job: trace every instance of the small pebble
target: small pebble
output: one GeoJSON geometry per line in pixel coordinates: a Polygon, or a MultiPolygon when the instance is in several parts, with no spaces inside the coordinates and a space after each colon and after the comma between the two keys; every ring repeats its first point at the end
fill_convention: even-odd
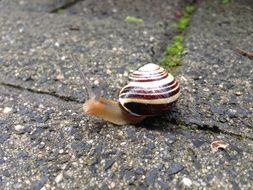
{"type": "Polygon", "coordinates": [[[18,125],[14,126],[14,128],[17,132],[21,132],[24,131],[25,127],[21,125],[18,125]]]}
{"type": "Polygon", "coordinates": [[[3,113],[5,113],[6,114],[11,112],[12,110],[13,109],[9,107],[5,107],[3,111],[3,113]]]}
{"type": "Polygon", "coordinates": [[[249,177],[252,181],[253,179],[253,170],[251,171],[249,171],[249,177]]]}
{"type": "Polygon", "coordinates": [[[37,160],[43,160],[44,159],[44,155],[41,153],[40,152],[37,156],[37,160]]]}
{"type": "Polygon", "coordinates": [[[46,183],[48,179],[46,178],[48,177],[44,176],[40,178],[40,179],[33,182],[30,189],[33,190],[41,190],[46,183]]]}
{"type": "Polygon", "coordinates": [[[5,170],[2,172],[3,176],[8,177],[12,176],[11,175],[11,173],[7,170],[5,170]]]}
{"type": "Polygon", "coordinates": [[[111,182],[109,186],[111,190],[112,189],[115,188],[116,184],[113,182],[111,182]]]}
{"type": "Polygon", "coordinates": [[[170,167],[168,171],[169,174],[172,175],[170,174],[175,174],[183,170],[184,168],[185,167],[178,163],[173,163],[170,167]]]}
{"type": "Polygon", "coordinates": [[[176,140],[176,136],[173,134],[167,134],[166,137],[166,144],[169,145],[173,144],[176,140]]]}
{"type": "Polygon", "coordinates": [[[99,85],[99,80],[95,80],[94,83],[95,85],[99,85]]]}
{"type": "Polygon", "coordinates": [[[25,32],[24,31],[24,28],[20,28],[19,31],[21,33],[25,32]]]}
{"type": "Polygon", "coordinates": [[[57,183],[61,182],[63,178],[63,174],[61,172],[60,174],[56,176],[55,181],[57,183]]]}
{"type": "Polygon", "coordinates": [[[190,187],[192,185],[192,181],[188,178],[184,177],[182,180],[183,185],[188,186],[186,187],[190,187]]]}
{"type": "Polygon", "coordinates": [[[112,71],[108,69],[107,68],[106,73],[109,75],[113,74],[112,73],[112,71]]]}
{"type": "Polygon", "coordinates": [[[105,171],[111,168],[112,166],[115,162],[115,160],[106,160],[104,168],[105,171]]]}
{"type": "Polygon", "coordinates": [[[0,134],[0,144],[2,144],[10,138],[10,135],[8,134],[0,134]]]}
{"type": "Polygon", "coordinates": [[[197,148],[199,148],[206,142],[202,139],[193,139],[192,141],[193,145],[197,148]]]}
{"type": "Polygon", "coordinates": [[[56,80],[60,81],[64,80],[65,77],[64,76],[62,73],[59,73],[58,75],[57,73],[56,80]]]}
{"type": "Polygon", "coordinates": [[[61,46],[60,45],[57,41],[54,45],[57,47],[61,46]]]}
{"type": "Polygon", "coordinates": [[[155,144],[151,143],[148,143],[146,146],[147,149],[151,150],[155,149],[155,144]]]}
{"type": "Polygon", "coordinates": [[[20,183],[15,183],[13,186],[14,189],[21,189],[22,188],[22,184],[20,183]]]}
{"type": "Polygon", "coordinates": [[[38,146],[39,149],[43,149],[45,146],[45,142],[41,142],[38,146]]]}
{"type": "Polygon", "coordinates": [[[237,90],[234,94],[237,96],[241,96],[242,94],[242,92],[238,91],[237,90]]]}
{"type": "Polygon", "coordinates": [[[146,183],[149,185],[153,184],[155,181],[157,177],[159,172],[158,169],[154,168],[155,169],[151,169],[151,170],[147,172],[146,177],[146,183]]]}
{"type": "Polygon", "coordinates": [[[135,171],[136,174],[139,175],[144,175],[145,171],[143,168],[137,168],[135,171]]]}

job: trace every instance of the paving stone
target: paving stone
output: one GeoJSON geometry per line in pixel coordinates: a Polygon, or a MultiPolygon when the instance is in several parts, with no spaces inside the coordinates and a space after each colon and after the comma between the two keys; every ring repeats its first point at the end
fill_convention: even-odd
{"type": "Polygon", "coordinates": [[[0,59],[2,63],[0,75],[3,82],[38,92],[53,94],[62,98],[72,100],[83,101],[85,97],[83,84],[80,80],[80,74],[71,57],[71,54],[79,55],[81,67],[85,75],[89,76],[91,85],[95,88],[99,88],[105,90],[104,95],[115,95],[125,83],[127,76],[131,69],[135,69],[144,63],[153,62],[157,62],[163,53],[163,50],[172,37],[173,31],[168,26],[156,24],[142,23],[137,25],[109,19],[103,20],[91,19],[66,15],[49,14],[29,12],[30,13],[16,11],[13,15],[11,10],[1,10],[1,16],[0,20],[1,28],[1,53],[0,59]],[[58,74],[64,74],[64,80],[57,80],[58,74]],[[73,26],[78,27],[78,30],[72,30],[73,26]],[[109,85],[112,90],[107,90],[109,85]]]}
{"type": "Polygon", "coordinates": [[[100,0],[96,1],[90,0],[84,0],[86,1],[81,1],[70,7],[64,11],[65,13],[72,14],[82,15],[89,18],[94,18],[94,17],[102,19],[107,18],[112,18],[121,20],[125,20],[126,17],[130,16],[140,18],[145,22],[160,22],[173,19],[176,19],[176,11],[180,10],[180,9],[185,3],[185,1],[177,1],[179,0],[174,1],[152,0],[148,1],[130,0],[100,0]]]}
{"type": "MultiPolygon", "coordinates": [[[[75,117],[82,114],[76,109],[81,105],[75,102],[67,102],[51,95],[42,94],[0,86],[0,96],[5,96],[5,102],[15,102],[16,110],[25,105],[28,111],[41,112],[48,110],[53,110],[49,120],[43,124],[35,122],[19,112],[10,113],[10,119],[3,123],[2,133],[9,135],[8,139],[3,142],[0,146],[2,161],[0,171],[6,174],[1,178],[4,189],[11,189],[17,186],[23,189],[44,187],[51,188],[55,186],[66,189],[96,187],[103,183],[110,187],[130,189],[135,188],[157,188],[176,187],[184,184],[182,179],[186,178],[191,181],[190,188],[208,187],[212,189],[225,186],[218,181],[227,181],[228,187],[237,186],[243,189],[249,188],[252,180],[252,141],[244,140],[225,134],[208,133],[193,130],[168,123],[166,129],[160,129],[153,131],[140,127],[135,127],[135,134],[139,140],[129,140],[127,132],[130,126],[114,127],[103,127],[98,134],[95,128],[95,124],[87,125],[88,121],[85,117],[75,117]],[[213,154],[210,147],[211,141],[221,139],[230,145],[225,151],[220,150],[213,154]],[[14,122],[31,127],[31,132],[16,135],[16,131],[5,127],[14,122]],[[71,133],[75,125],[79,129],[78,133],[82,133],[82,140],[77,141],[71,133]],[[141,155],[144,148],[152,149],[152,153],[142,159],[141,155]],[[127,134],[125,138],[116,139],[114,134],[123,133],[127,134]],[[192,139],[205,139],[205,143],[200,146],[192,139]],[[55,182],[62,171],[63,176],[60,182],[55,182]],[[168,144],[168,138],[173,135],[174,142],[168,144]],[[147,134],[152,134],[154,138],[147,138],[147,134]],[[64,113],[72,111],[67,118],[64,113]],[[37,134],[36,138],[31,138],[33,133],[37,134]],[[44,144],[43,148],[39,148],[39,144],[44,144]],[[48,140],[48,136],[53,137],[48,140]],[[33,100],[41,100],[39,102],[33,100]]],[[[1,119],[6,113],[0,112],[1,119]]],[[[155,126],[161,121],[154,121],[155,126]]],[[[0,103],[0,109],[4,105],[0,103]]]]}
{"type": "Polygon", "coordinates": [[[180,120],[187,125],[204,129],[208,128],[214,131],[218,129],[223,131],[245,136],[252,139],[253,133],[253,93],[252,88],[253,78],[251,77],[253,73],[252,60],[247,57],[241,55],[236,48],[241,48],[247,51],[252,51],[252,47],[253,27],[253,19],[252,12],[253,8],[252,3],[240,2],[232,2],[225,5],[218,1],[206,1],[201,4],[193,18],[190,25],[186,32],[184,40],[185,48],[183,58],[183,65],[180,71],[179,80],[180,78],[182,89],[182,97],[179,101],[178,107],[180,120]],[[241,92],[240,96],[236,95],[236,92],[241,92]]]}
{"type": "Polygon", "coordinates": [[[131,24],[113,18],[97,19],[87,19],[78,15],[38,13],[5,9],[0,11],[1,36],[0,41],[0,124],[1,128],[0,141],[0,173],[5,174],[0,177],[0,186],[4,189],[152,189],[250,189],[252,185],[253,158],[252,152],[253,142],[251,138],[251,93],[250,89],[251,79],[250,60],[232,51],[230,46],[234,41],[244,49],[251,49],[250,39],[252,22],[249,12],[252,8],[242,1],[224,5],[219,1],[206,1],[200,4],[185,34],[185,51],[181,71],[177,74],[182,84],[182,95],[177,105],[177,109],[173,109],[170,115],[149,119],[138,125],[116,127],[106,122],[83,115],[81,109],[81,103],[86,97],[78,71],[69,55],[73,53],[81,57],[81,68],[89,78],[95,89],[99,86],[106,97],[116,97],[117,91],[126,81],[126,74],[144,63],[151,61],[157,62],[161,56],[164,48],[173,35],[172,29],[163,25],[157,25],[153,23],[131,24]],[[222,140],[230,145],[225,149],[212,152],[210,144],[215,140],[222,140]],[[222,82],[223,88],[213,91],[214,87],[219,86],[218,75],[222,82]],[[222,72],[215,77],[208,75],[210,71],[222,72]],[[21,133],[17,133],[14,126],[24,126],[21,133]],[[218,23],[226,20],[224,28],[225,34],[218,23]],[[245,86],[238,88],[233,85],[241,82],[245,86]],[[234,81],[234,68],[239,77],[234,81]],[[143,150],[148,150],[148,155],[143,156],[143,150]],[[234,63],[241,59],[240,67],[234,63]],[[231,96],[239,90],[241,95],[231,96]],[[220,51],[220,47],[226,47],[226,51],[220,51]],[[6,107],[10,107],[12,111],[6,111],[6,107]],[[231,40],[229,45],[224,39],[231,40]]]}
{"type": "Polygon", "coordinates": [[[50,12],[69,3],[73,2],[73,0],[33,0],[1,0],[0,3],[0,8],[2,8],[6,9],[6,8],[14,10],[12,11],[18,10],[31,11],[38,12],[36,11],[43,12],[50,12]]]}

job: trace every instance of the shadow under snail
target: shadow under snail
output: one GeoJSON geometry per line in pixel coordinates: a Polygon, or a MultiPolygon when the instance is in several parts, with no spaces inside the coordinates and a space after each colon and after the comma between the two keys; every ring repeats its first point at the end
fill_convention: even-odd
{"type": "MultiPolygon", "coordinates": [[[[145,119],[146,117],[153,116],[165,113],[169,111],[171,107],[177,100],[180,94],[180,90],[179,83],[174,77],[163,68],[153,63],[148,63],[130,74],[129,78],[130,80],[128,84],[121,89],[119,93],[118,102],[106,99],[97,95],[92,91],[91,87],[87,84],[85,86],[87,90],[89,95],[89,99],[84,103],[83,107],[84,113],[108,121],[117,125],[134,124],[138,123],[145,119]]],[[[83,75],[84,81],[85,79],[83,75]]]]}

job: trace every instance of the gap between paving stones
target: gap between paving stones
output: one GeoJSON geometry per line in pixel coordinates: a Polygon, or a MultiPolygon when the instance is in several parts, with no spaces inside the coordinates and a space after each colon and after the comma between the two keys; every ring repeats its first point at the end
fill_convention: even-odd
{"type": "MultiPolygon", "coordinates": [[[[199,125],[197,125],[197,130],[198,130],[210,132],[217,134],[223,134],[232,136],[238,139],[248,139],[253,141],[253,137],[248,136],[244,135],[238,134],[231,132],[223,130],[222,131],[219,127],[215,126],[212,127],[208,126],[203,127],[199,125]]],[[[192,128],[194,132],[195,131],[197,131],[193,129],[195,128],[192,128]]]]}
{"type": "Polygon", "coordinates": [[[28,88],[21,86],[9,83],[1,82],[0,81],[0,85],[2,85],[2,86],[16,89],[24,91],[24,90],[30,92],[38,94],[46,94],[60,99],[68,102],[83,103],[83,102],[76,99],[72,97],[62,96],[56,93],[51,93],[43,91],[39,91],[34,89],[28,88]]]}
{"type": "Polygon", "coordinates": [[[82,1],[84,0],[72,0],[74,1],[67,2],[63,5],[54,9],[48,12],[51,13],[57,13],[62,10],[64,10],[70,8],[70,7],[75,5],[77,3],[82,1]]]}

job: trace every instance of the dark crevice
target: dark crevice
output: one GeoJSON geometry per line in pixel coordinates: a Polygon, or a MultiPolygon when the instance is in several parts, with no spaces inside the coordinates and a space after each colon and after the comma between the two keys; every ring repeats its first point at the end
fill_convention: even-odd
{"type": "Polygon", "coordinates": [[[196,123],[192,123],[190,124],[186,123],[178,117],[174,118],[172,117],[168,119],[165,118],[161,116],[157,116],[155,117],[150,117],[146,119],[141,123],[136,125],[137,127],[141,127],[145,128],[149,130],[153,130],[170,132],[177,129],[182,129],[195,132],[201,131],[207,134],[215,134],[219,135],[220,134],[227,135],[235,138],[239,140],[247,139],[253,141],[253,137],[242,134],[236,134],[236,133],[223,130],[217,126],[207,125],[208,124],[203,125],[196,123]],[[167,128],[163,126],[165,125],[154,125],[163,121],[169,124],[171,124],[178,127],[172,128],[167,128]]]}
{"type": "Polygon", "coordinates": [[[71,97],[60,95],[56,93],[52,92],[38,91],[40,90],[31,89],[26,87],[22,87],[17,85],[6,83],[0,82],[0,85],[7,87],[16,89],[24,91],[26,91],[38,94],[44,94],[52,96],[60,99],[64,101],[71,102],[79,103],[83,103],[83,102],[73,97],[71,97]]]}
{"type": "Polygon", "coordinates": [[[73,0],[69,2],[68,2],[61,6],[54,9],[49,12],[52,13],[57,13],[62,10],[70,8],[70,7],[75,5],[77,3],[81,1],[84,1],[82,0],[73,0]]]}
{"type": "Polygon", "coordinates": [[[241,140],[244,139],[252,140],[253,142],[253,137],[248,136],[240,134],[232,133],[234,132],[225,131],[216,126],[206,126],[208,125],[203,126],[197,125],[196,129],[203,131],[204,131],[217,134],[222,134],[231,136],[241,140]]]}

